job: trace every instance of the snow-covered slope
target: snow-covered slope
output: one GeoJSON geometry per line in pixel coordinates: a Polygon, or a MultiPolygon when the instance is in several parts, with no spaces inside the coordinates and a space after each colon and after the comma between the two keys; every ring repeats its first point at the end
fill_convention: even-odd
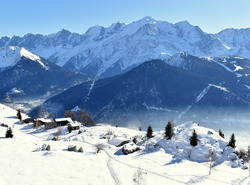
{"type": "Polygon", "coordinates": [[[231,152],[234,150],[226,147],[227,141],[219,136],[214,130],[199,126],[195,123],[189,122],[175,127],[174,132],[175,134],[172,140],[166,140],[163,135],[163,131],[153,131],[154,138],[148,139],[145,138],[146,132],[100,124],[94,127],[81,127],[82,133],[78,134],[78,131],[68,132],[66,126],[61,128],[62,134],[57,142],[50,139],[58,132],[57,128],[49,130],[44,130],[43,126],[37,129],[33,127],[33,124],[20,124],[15,117],[16,111],[0,104],[0,122],[11,126],[13,130],[14,138],[10,139],[5,138],[6,127],[0,127],[0,161],[1,165],[0,172],[0,185],[14,185],[18,184],[22,185],[31,184],[35,185],[46,184],[57,185],[80,184],[93,184],[97,185],[102,184],[106,185],[117,184],[127,185],[140,183],[145,185],[156,184],[228,184],[249,184],[248,170],[243,170],[243,166],[237,156],[231,152]],[[131,140],[137,136],[138,143],[137,145],[141,150],[129,155],[124,155],[121,150],[123,148],[114,146],[114,140],[131,140]],[[216,155],[215,166],[212,168],[211,175],[208,175],[210,163],[207,157],[208,152],[213,150],[216,155]],[[199,141],[197,147],[192,147],[189,143],[189,138],[194,128],[198,135],[199,141]],[[83,148],[83,153],[66,151],[69,145],[75,145],[83,148]],[[51,151],[42,150],[44,145],[50,145],[51,151]],[[97,146],[102,149],[97,154],[97,146]]]}
{"type": "Polygon", "coordinates": [[[40,57],[26,50],[25,48],[21,47],[13,46],[9,46],[11,47],[4,47],[0,48],[0,70],[4,70],[6,68],[14,66],[17,62],[21,60],[21,57],[24,57],[31,60],[35,62],[37,62],[46,70],[48,70],[48,65],[47,67],[45,63],[43,63],[40,57]]]}
{"type": "Polygon", "coordinates": [[[214,35],[216,37],[224,44],[228,46],[230,49],[230,54],[236,56],[240,56],[245,58],[249,58],[250,54],[250,47],[249,43],[250,41],[249,36],[250,32],[250,28],[245,28],[247,29],[226,29],[214,35]]]}
{"type": "Polygon", "coordinates": [[[233,55],[230,49],[215,36],[203,32],[198,26],[194,26],[185,21],[174,24],[169,23],[165,21],[158,21],[150,17],[146,17],[142,19],[129,24],[120,22],[114,23],[109,27],[105,28],[101,26],[96,26],[89,28],[85,34],[72,33],[64,29],[58,33],[47,35],[48,36],[28,34],[23,37],[15,36],[11,38],[4,37],[0,39],[0,46],[19,46],[27,48],[30,51],[59,65],[72,70],[85,72],[91,74],[96,74],[106,76],[111,76],[125,71],[147,60],[154,59],[164,59],[178,52],[185,52],[197,56],[204,56],[233,55]]]}
{"type": "Polygon", "coordinates": [[[0,96],[1,102],[10,102],[14,99],[18,99],[19,98],[23,100],[33,99],[38,99],[40,100],[56,94],[61,91],[68,88],[80,83],[84,82],[89,79],[87,75],[69,71],[46,60],[30,52],[23,47],[11,46],[9,47],[7,46],[0,48],[0,96]]]}

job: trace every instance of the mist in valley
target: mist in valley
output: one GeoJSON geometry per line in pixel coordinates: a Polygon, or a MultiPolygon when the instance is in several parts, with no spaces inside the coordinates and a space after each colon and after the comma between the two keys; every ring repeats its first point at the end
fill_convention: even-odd
{"type": "Polygon", "coordinates": [[[130,117],[130,121],[129,121],[115,125],[125,126],[130,128],[146,130],[149,125],[151,125],[154,131],[164,130],[165,127],[168,121],[173,121],[176,126],[189,121],[193,121],[199,124],[200,126],[210,128],[218,132],[220,128],[225,136],[226,141],[227,139],[228,141],[232,133],[234,133],[236,138],[236,147],[239,149],[246,149],[250,144],[250,136],[249,138],[250,130],[250,110],[242,108],[237,109],[233,108],[227,108],[221,109],[212,107],[210,108],[199,108],[191,110],[184,114],[177,113],[173,112],[166,112],[162,111],[162,112],[155,111],[148,112],[144,114],[140,114],[128,115],[130,117]]]}

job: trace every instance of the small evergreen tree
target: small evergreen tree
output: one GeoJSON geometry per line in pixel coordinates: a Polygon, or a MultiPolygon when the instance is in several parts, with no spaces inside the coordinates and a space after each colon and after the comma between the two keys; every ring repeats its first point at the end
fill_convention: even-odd
{"type": "Polygon", "coordinates": [[[153,131],[151,125],[149,125],[147,129],[147,135],[146,133],[147,138],[152,138],[153,136],[153,131]]]}
{"type": "Polygon", "coordinates": [[[21,122],[22,120],[22,116],[19,108],[17,111],[17,117],[21,122]]]}
{"type": "Polygon", "coordinates": [[[223,138],[225,138],[223,132],[222,134],[221,128],[219,131],[219,135],[223,138]]]}
{"type": "Polygon", "coordinates": [[[173,125],[171,121],[169,121],[165,128],[165,138],[166,136],[167,140],[170,140],[173,136],[174,132],[173,134],[173,125]]]}
{"type": "Polygon", "coordinates": [[[199,140],[196,132],[195,129],[194,129],[190,138],[190,145],[194,146],[193,147],[197,145],[199,140]]]}
{"type": "Polygon", "coordinates": [[[229,143],[226,145],[232,147],[232,148],[236,148],[236,144],[235,146],[236,141],[234,133],[233,133],[230,138],[229,143]]]}
{"type": "Polygon", "coordinates": [[[6,132],[6,138],[13,138],[13,136],[12,129],[9,127],[6,132]]]}

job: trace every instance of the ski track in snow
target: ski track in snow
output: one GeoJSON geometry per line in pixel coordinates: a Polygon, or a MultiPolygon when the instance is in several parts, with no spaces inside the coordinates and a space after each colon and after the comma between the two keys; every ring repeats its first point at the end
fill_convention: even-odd
{"type": "Polygon", "coordinates": [[[144,102],[145,103],[141,104],[145,106],[147,110],[156,110],[161,111],[172,112],[177,113],[180,111],[171,110],[167,108],[158,107],[150,106],[149,106],[144,102]]]}
{"type": "Polygon", "coordinates": [[[94,86],[95,82],[95,79],[91,84],[89,91],[85,99],[85,102],[87,102],[89,98],[89,96],[94,86]]]}
{"type": "Polygon", "coordinates": [[[185,110],[179,114],[178,119],[179,117],[179,119],[191,109],[194,104],[199,102],[208,92],[211,86],[217,88],[226,92],[229,92],[229,90],[228,90],[224,87],[212,84],[210,84],[196,97],[195,102],[194,101],[191,105],[187,106],[185,110]]]}
{"type": "Polygon", "coordinates": [[[195,102],[188,106],[186,108],[183,112],[180,113],[178,117],[179,119],[191,109],[194,104],[194,103],[198,103],[207,93],[209,90],[211,86],[211,84],[210,84],[196,97],[195,102]]]}
{"type": "Polygon", "coordinates": [[[195,101],[197,103],[206,95],[210,88],[210,85],[208,85],[197,97],[195,101]]]}
{"type": "MultiPolygon", "coordinates": [[[[114,183],[115,185],[119,185],[120,183],[119,179],[118,179],[116,174],[111,165],[110,164],[111,159],[112,159],[111,155],[109,155],[107,151],[103,149],[103,150],[107,156],[108,158],[107,163],[107,167],[111,176],[114,181],[114,183]]],[[[95,145],[91,143],[84,141],[84,138],[82,137],[83,142],[82,140],[82,142],[90,145],[95,147],[95,145]]]]}
{"type": "Polygon", "coordinates": [[[112,157],[111,159],[111,157],[106,151],[105,149],[104,151],[108,157],[107,166],[110,173],[115,183],[115,185],[117,185],[121,184],[118,178],[117,177],[117,176],[111,165],[110,165],[112,157]]]}
{"type": "MultiPolygon", "coordinates": [[[[157,173],[144,168],[139,167],[142,169],[140,170],[142,170],[160,177],[168,179],[181,184],[187,184],[184,182],[170,177],[168,177],[172,175],[169,175],[167,173],[167,176],[162,174],[157,173]]],[[[108,162],[112,159],[114,161],[118,163],[126,166],[132,168],[138,169],[138,166],[136,166],[124,163],[125,162],[120,161],[112,156],[104,149],[103,150],[109,158],[108,162]]],[[[113,169],[108,167],[109,168],[111,175],[113,178],[115,182],[119,181],[115,175],[114,171],[113,169]]],[[[84,141],[84,138],[83,141],[81,142],[83,142],[90,145],[95,146],[94,144],[84,141]]],[[[108,164],[106,165],[108,166],[108,164]]]]}

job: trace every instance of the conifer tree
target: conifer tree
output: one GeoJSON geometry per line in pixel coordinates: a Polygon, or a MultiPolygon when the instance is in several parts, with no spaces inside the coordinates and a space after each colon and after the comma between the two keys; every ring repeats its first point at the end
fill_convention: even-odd
{"type": "Polygon", "coordinates": [[[232,148],[236,148],[236,144],[235,146],[236,141],[234,133],[233,133],[230,138],[229,143],[226,145],[232,147],[232,148]]]}
{"type": "Polygon", "coordinates": [[[147,135],[146,133],[147,138],[152,138],[153,136],[153,131],[151,125],[149,125],[147,129],[147,135]]]}
{"type": "Polygon", "coordinates": [[[21,122],[22,118],[21,113],[19,108],[17,111],[17,117],[21,122]]]}
{"type": "Polygon", "coordinates": [[[190,138],[190,143],[193,147],[197,145],[199,140],[196,132],[195,129],[194,129],[190,138]]]}
{"type": "Polygon", "coordinates": [[[171,121],[169,121],[165,128],[165,138],[166,136],[167,140],[170,140],[173,136],[174,132],[173,134],[173,125],[171,121]]]}
{"type": "Polygon", "coordinates": [[[6,132],[6,136],[5,134],[6,138],[13,138],[13,136],[12,129],[9,127],[6,132]]]}
{"type": "Polygon", "coordinates": [[[221,128],[219,131],[219,135],[223,138],[225,138],[223,132],[222,134],[221,128]]]}

